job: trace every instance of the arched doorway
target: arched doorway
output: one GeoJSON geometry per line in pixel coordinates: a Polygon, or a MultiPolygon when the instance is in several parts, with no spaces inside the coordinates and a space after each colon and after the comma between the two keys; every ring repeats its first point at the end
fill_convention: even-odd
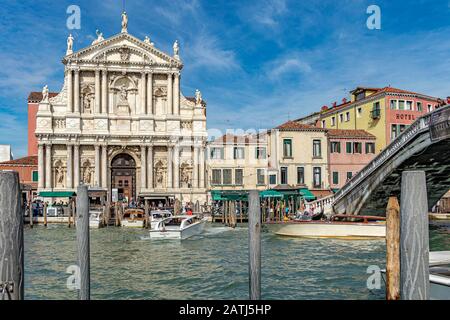
{"type": "Polygon", "coordinates": [[[125,199],[129,201],[136,198],[136,163],[132,156],[128,154],[123,153],[114,157],[111,163],[111,189],[118,189],[118,200],[121,201],[125,199]]]}

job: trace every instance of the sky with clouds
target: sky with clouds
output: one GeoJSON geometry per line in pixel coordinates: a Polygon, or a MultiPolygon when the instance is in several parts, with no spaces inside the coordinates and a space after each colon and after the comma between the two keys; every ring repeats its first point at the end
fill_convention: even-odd
{"type": "MultiPolygon", "coordinates": [[[[200,89],[208,103],[208,128],[252,128],[259,129],[272,127],[287,120],[300,117],[348,96],[348,91],[357,86],[392,86],[440,97],[450,96],[450,0],[413,0],[409,1],[387,0],[260,0],[256,1],[234,0],[125,0],[125,7],[129,17],[128,32],[142,39],[148,34],[158,49],[171,53],[174,40],[179,39],[181,57],[185,65],[181,83],[184,96],[193,96],[196,88],[200,89]],[[367,9],[372,3],[381,7],[381,30],[369,30],[365,24],[368,18],[367,9]]],[[[43,0],[2,0],[2,16],[0,27],[0,144],[11,144],[15,158],[27,155],[27,97],[30,91],[41,91],[44,84],[48,84],[50,91],[60,91],[63,80],[63,67],[61,60],[65,53],[67,37],[70,31],[75,38],[74,49],[78,50],[91,44],[97,28],[107,38],[121,31],[122,0],[59,1],[43,0]],[[81,12],[81,30],[68,30],[66,25],[68,5],[79,5],[81,12]]]]}

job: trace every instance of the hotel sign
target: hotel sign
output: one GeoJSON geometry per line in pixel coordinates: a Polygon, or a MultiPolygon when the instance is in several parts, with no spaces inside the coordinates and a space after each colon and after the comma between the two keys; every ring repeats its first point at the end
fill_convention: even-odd
{"type": "Polygon", "coordinates": [[[396,115],[396,119],[399,120],[404,120],[415,121],[416,119],[415,115],[413,114],[401,114],[397,113],[396,115]]]}
{"type": "Polygon", "coordinates": [[[443,109],[436,111],[431,115],[430,130],[431,141],[436,141],[448,138],[450,138],[450,108],[443,108],[443,109]]]}

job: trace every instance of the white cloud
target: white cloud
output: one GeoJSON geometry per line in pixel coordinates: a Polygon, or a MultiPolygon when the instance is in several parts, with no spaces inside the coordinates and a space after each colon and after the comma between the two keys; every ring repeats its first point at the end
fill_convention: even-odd
{"type": "Polygon", "coordinates": [[[220,43],[217,37],[210,35],[203,34],[196,37],[193,41],[186,44],[186,56],[189,61],[187,68],[203,68],[209,71],[228,71],[240,68],[235,55],[234,51],[222,48],[220,43]]]}
{"type": "Polygon", "coordinates": [[[282,77],[287,74],[302,74],[311,72],[312,70],[311,66],[305,61],[297,57],[288,55],[290,56],[280,58],[268,64],[268,69],[266,73],[269,79],[274,80],[278,78],[282,77]]]}
{"type": "Polygon", "coordinates": [[[256,5],[252,7],[249,11],[254,14],[250,16],[250,20],[251,20],[262,25],[269,27],[274,27],[278,25],[280,16],[287,12],[287,7],[286,0],[266,0],[264,1],[258,1],[256,5]]]}

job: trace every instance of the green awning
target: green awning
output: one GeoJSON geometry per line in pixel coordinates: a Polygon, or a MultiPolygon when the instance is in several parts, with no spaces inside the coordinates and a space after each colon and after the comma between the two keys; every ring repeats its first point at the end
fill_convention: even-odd
{"type": "Polygon", "coordinates": [[[48,191],[44,192],[40,192],[39,195],[40,197],[49,198],[69,198],[75,196],[76,194],[75,192],[65,191],[57,191],[53,192],[48,191]]]}
{"type": "Polygon", "coordinates": [[[265,190],[261,192],[260,193],[260,197],[263,198],[283,198],[283,194],[275,190],[265,190]]]}
{"type": "Polygon", "coordinates": [[[309,201],[314,200],[317,198],[312,194],[310,190],[306,188],[302,188],[300,189],[299,190],[300,194],[304,197],[304,199],[309,201]]]}
{"type": "Polygon", "coordinates": [[[215,201],[247,201],[248,199],[248,195],[246,192],[226,191],[218,190],[215,190],[211,191],[212,200],[215,201]]]}

